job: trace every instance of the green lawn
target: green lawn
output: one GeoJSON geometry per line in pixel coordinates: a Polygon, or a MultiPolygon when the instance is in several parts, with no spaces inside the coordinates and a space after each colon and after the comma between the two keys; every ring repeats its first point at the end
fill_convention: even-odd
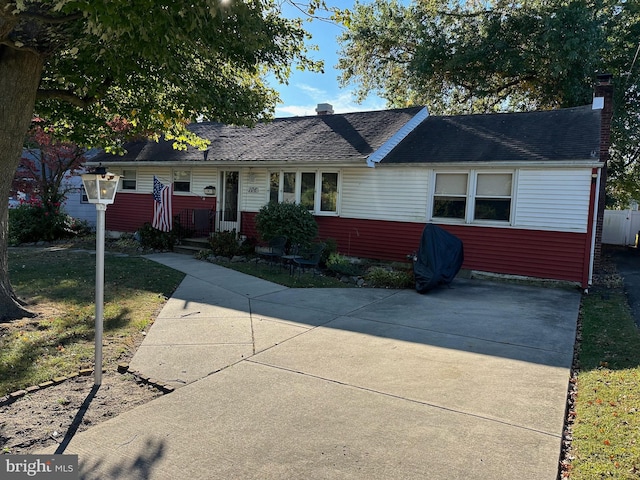
{"type": "Polygon", "coordinates": [[[573,458],[565,475],[574,480],[589,480],[605,478],[626,479],[640,479],[640,334],[631,317],[625,295],[617,288],[584,296],[582,304],[582,339],[579,354],[579,373],[577,379],[577,396],[572,447],[570,454],[573,458]]]}
{"type": "MultiPolygon", "coordinates": [[[[31,309],[39,313],[38,317],[0,324],[0,395],[46,381],[58,376],[73,373],[84,367],[92,368],[94,355],[95,281],[95,255],[81,251],[63,250],[51,251],[33,248],[18,248],[9,251],[10,279],[18,297],[28,300],[31,309]]],[[[131,356],[142,337],[142,332],[149,327],[159,310],[181,281],[184,274],[140,257],[132,256],[116,256],[107,254],[105,258],[104,365],[113,368],[118,362],[131,356]]]]}

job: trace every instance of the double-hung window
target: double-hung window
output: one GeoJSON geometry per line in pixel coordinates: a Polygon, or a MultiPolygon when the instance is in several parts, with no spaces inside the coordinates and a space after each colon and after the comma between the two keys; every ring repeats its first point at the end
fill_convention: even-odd
{"type": "Polygon", "coordinates": [[[452,173],[444,172],[435,174],[435,183],[432,206],[432,218],[470,223],[495,222],[509,222],[511,218],[511,212],[513,173],[493,173],[477,172],[473,170],[469,172],[452,173]]]}
{"type": "Polygon", "coordinates": [[[475,201],[474,212],[474,220],[487,220],[508,222],[510,219],[511,209],[512,173],[478,173],[476,179],[475,201]]]}
{"type": "Polygon", "coordinates": [[[269,201],[274,202],[288,202],[300,204],[315,214],[336,214],[338,207],[338,172],[308,171],[280,171],[270,173],[270,188],[269,201]]]}
{"type": "Polygon", "coordinates": [[[125,169],[122,173],[121,180],[121,190],[136,190],[137,179],[136,174],[136,170],[129,170],[125,169]]]}
{"type": "Polygon", "coordinates": [[[174,170],[173,173],[173,192],[190,192],[191,176],[191,172],[187,170],[174,170]]]}
{"type": "Polygon", "coordinates": [[[463,220],[466,218],[467,194],[468,190],[468,173],[437,173],[436,175],[434,196],[433,201],[433,217],[440,218],[458,219],[463,220]]]}

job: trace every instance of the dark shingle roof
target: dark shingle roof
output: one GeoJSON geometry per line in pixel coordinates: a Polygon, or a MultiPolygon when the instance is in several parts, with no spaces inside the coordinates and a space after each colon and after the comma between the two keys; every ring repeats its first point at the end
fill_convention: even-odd
{"type": "Polygon", "coordinates": [[[516,113],[468,115],[462,116],[430,116],[415,129],[380,162],[384,164],[415,163],[482,162],[490,161],[529,162],[563,161],[597,159],[599,154],[600,136],[600,110],[593,110],[590,105],[559,110],[516,113]]]}
{"type": "MultiPolygon", "coordinates": [[[[597,159],[600,139],[600,111],[585,106],[558,110],[516,113],[451,116],[430,116],[419,125],[381,160],[382,164],[439,163],[460,162],[541,162],[597,159]]],[[[296,163],[327,162],[350,162],[361,163],[380,147],[419,112],[422,107],[404,109],[302,117],[279,118],[267,123],[261,123],[252,128],[222,125],[218,123],[194,123],[189,126],[190,130],[211,142],[206,158],[210,162],[257,162],[266,161],[296,163]]],[[[205,153],[191,147],[184,151],[173,149],[171,142],[146,141],[134,142],[126,145],[126,156],[100,154],[92,162],[152,161],[169,162],[191,161],[205,162],[205,153]]]]}
{"type": "MultiPolygon", "coordinates": [[[[402,109],[351,113],[336,115],[321,115],[304,117],[279,118],[267,123],[260,123],[253,128],[223,125],[218,123],[195,123],[188,126],[190,130],[211,142],[207,155],[207,161],[280,161],[293,162],[334,161],[338,162],[351,161],[361,162],[420,111],[421,107],[402,109]]],[[[154,142],[136,142],[125,146],[128,152],[125,156],[102,155],[94,162],[147,161],[204,161],[204,152],[191,148],[184,151],[174,150],[170,141],[154,142]]]]}

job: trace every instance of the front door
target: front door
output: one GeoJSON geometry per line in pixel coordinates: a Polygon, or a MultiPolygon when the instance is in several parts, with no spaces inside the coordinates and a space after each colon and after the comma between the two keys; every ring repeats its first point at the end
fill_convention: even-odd
{"type": "Polygon", "coordinates": [[[220,171],[220,189],[221,195],[219,199],[219,212],[217,216],[218,223],[216,226],[216,231],[239,231],[239,175],[239,171],[220,171]]]}

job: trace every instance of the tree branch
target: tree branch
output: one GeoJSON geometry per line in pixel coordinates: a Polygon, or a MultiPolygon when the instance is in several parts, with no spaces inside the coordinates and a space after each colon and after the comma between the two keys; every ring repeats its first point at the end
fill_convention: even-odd
{"type": "Polygon", "coordinates": [[[488,15],[494,12],[493,10],[483,10],[466,12],[462,12],[444,11],[440,10],[435,13],[439,16],[445,17],[462,18],[471,18],[488,15]]]}
{"type": "Polygon", "coordinates": [[[3,39],[5,40],[0,41],[0,45],[4,45],[10,48],[15,50],[28,51],[40,56],[40,52],[37,51],[37,49],[20,44],[8,39],[3,39]]]}
{"type": "Polygon", "coordinates": [[[26,12],[18,15],[20,19],[34,20],[42,23],[55,24],[60,24],[74,21],[83,18],[83,14],[79,13],[58,17],[51,16],[42,14],[30,13],[26,12]]]}
{"type": "Polygon", "coordinates": [[[48,89],[42,89],[37,91],[37,99],[53,99],[60,100],[81,108],[85,108],[93,104],[97,101],[96,97],[81,98],[71,91],[48,89]]]}

